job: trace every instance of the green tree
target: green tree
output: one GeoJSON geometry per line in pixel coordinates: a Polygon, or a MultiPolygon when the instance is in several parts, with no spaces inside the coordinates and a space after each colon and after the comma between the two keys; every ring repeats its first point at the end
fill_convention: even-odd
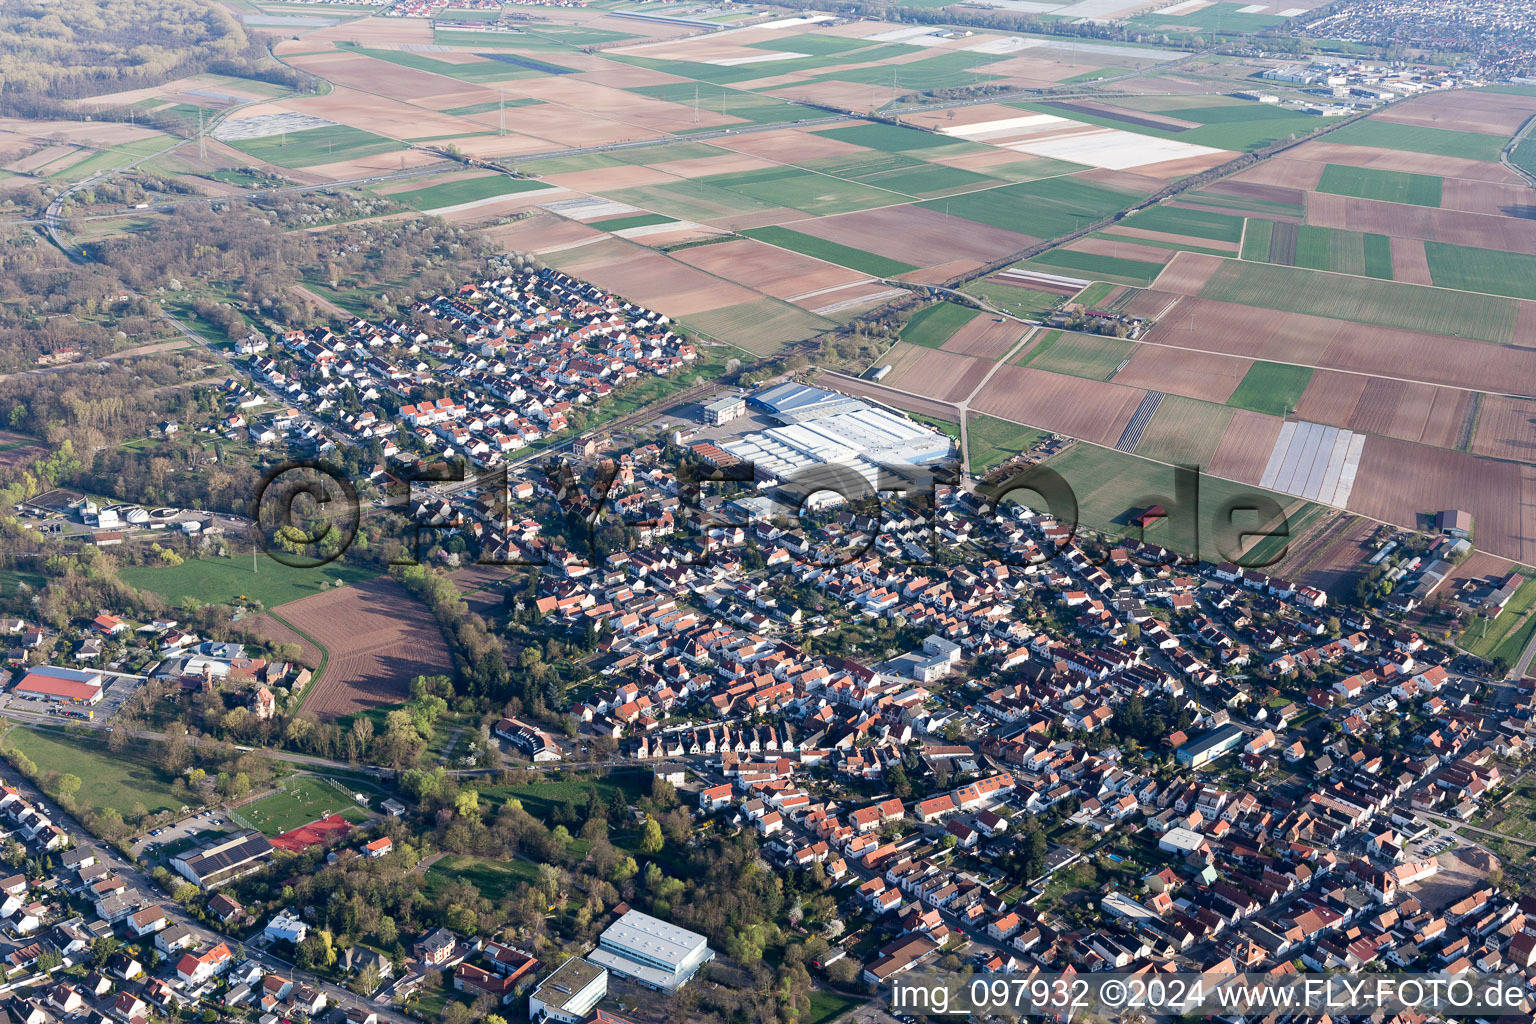
{"type": "Polygon", "coordinates": [[[664,840],[659,822],[653,817],[647,816],[642,831],[639,843],[640,852],[650,855],[658,854],[664,848],[664,840]]]}

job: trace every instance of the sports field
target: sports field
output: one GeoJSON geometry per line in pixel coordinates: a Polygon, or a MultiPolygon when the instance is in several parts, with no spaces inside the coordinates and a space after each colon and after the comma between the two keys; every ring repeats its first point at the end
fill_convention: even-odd
{"type": "Polygon", "coordinates": [[[902,341],[930,348],[939,348],[962,327],[980,314],[979,310],[948,301],[941,301],[918,311],[902,329],[899,336],[902,341]]]}
{"type": "Polygon", "coordinates": [[[260,160],[283,167],[300,168],[355,159],[408,148],[408,144],[348,126],[338,125],[254,139],[231,140],[225,144],[260,160]]]}
{"type": "Polygon", "coordinates": [[[1443,179],[1438,176],[1334,164],[1327,164],[1315,191],[1360,198],[1437,208],[1441,206],[1443,179]]]}
{"type": "Polygon", "coordinates": [[[288,567],[262,554],[254,563],[248,555],[233,558],[188,559],[176,567],[124,567],[120,572],[122,579],[131,586],[159,594],[173,604],[189,597],[204,603],[229,603],[243,597],[269,608],[321,592],[338,579],[346,583],[355,583],[377,575],[377,570],[369,567],[346,565],[344,557],[317,569],[288,567]]]}
{"type": "Polygon", "coordinates": [[[1314,370],[1309,367],[1259,361],[1255,361],[1227,402],[1231,406],[1279,416],[1288,415],[1298,402],[1314,374],[1314,370]]]}
{"type": "Polygon", "coordinates": [[[367,820],[368,813],[338,789],[310,776],[293,776],[279,783],[280,791],[239,807],[237,813],[269,837],[285,833],[330,815],[338,815],[355,824],[367,820]]]}
{"type": "Polygon", "coordinates": [[[782,227],[768,226],[760,228],[742,229],[741,234],[774,245],[879,277],[891,277],[917,269],[912,265],[782,227]]]}

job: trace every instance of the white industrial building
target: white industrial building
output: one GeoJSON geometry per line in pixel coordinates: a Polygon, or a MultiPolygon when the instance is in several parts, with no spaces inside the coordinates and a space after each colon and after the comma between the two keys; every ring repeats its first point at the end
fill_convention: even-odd
{"type": "MultiPolygon", "coordinates": [[[[837,405],[831,414],[765,430],[721,443],[721,447],[738,458],[753,464],[758,480],[771,485],[791,480],[819,465],[845,466],[867,482],[872,492],[876,489],[880,465],[915,466],[937,462],[951,455],[952,439],[898,414],[851,399],[837,405]]],[[[812,507],[828,507],[842,502],[832,491],[823,491],[806,503],[812,507]]]]}
{"type": "Polygon", "coordinates": [[[630,910],[601,934],[598,949],[589,954],[588,960],[614,974],[654,989],[670,992],[675,991],[688,981],[702,965],[715,957],[705,937],[638,911],[630,910]]]}

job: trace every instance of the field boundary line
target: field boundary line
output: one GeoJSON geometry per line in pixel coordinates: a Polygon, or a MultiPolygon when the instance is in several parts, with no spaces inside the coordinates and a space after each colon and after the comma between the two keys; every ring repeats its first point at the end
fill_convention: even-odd
{"type": "Polygon", "coordinates": [[[292,630],[302,638],[315,646],[321,653],[320,663],[312,674],[311,679],[300,697],[298,706],[295,710],[302,710],[304,704],[319,685],[325,669],[328,665],[329,653],[328,648],[309,634],[278,614],[273,609],[267,609],[266,613],[271,615],[273,619],[292,630]]]}

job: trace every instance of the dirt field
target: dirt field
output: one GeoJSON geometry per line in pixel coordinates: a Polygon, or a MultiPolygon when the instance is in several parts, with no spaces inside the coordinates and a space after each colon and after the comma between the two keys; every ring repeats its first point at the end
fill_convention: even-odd
{"type": "Polygon", "coordinates": [[[1089,237],[1071,243],[1067,250],[1152,263],[1165,263],[1175,255],[1174,251],[1158,247],[1136,244],[1135,239],[1093,238],[1089,237]]]}
{"type": "Polygon", "coordinates": [[[892,366],[892,372],[882,381],[892,387],[945,402],[954,402],[968,397],[988,371],[989,363],[951,352],[898,342],[883,359],[892,366]]]}
{"type": "Polygon", "coordinates": [[[941,346],[943,351],[979,357],[991,361],[1002,359],[1030,328],[1007,318],[984,315],[976,317],[964,325],[941,346]]]}
{"type": "MultiPolygon", "coordinates": [[[[1536,378],[1536,350],[1465,339],[1450,340],[1441,336],[1186,297],[1147,334],[1146,342],[1373,375],[1384,374],[1427,383],[1502,393],[1511,389],[1514,382],[1536,378]],[[1447,347],[1454,345],[1456,358],[1447,358],[1447,347]]],[[[1160,276],[1160,283],[1169,279],[1187,257],[1181,254],[1160,276]]]]}
{"type": "Polygon", "coordinates": [[[1423,384],[1321,370],[1313,377],[1296,408],[1295,415],[1299,418],[1368,433],[1377,433],[1405,440],[1445,447],[1456,447],[1471,400],[1470,392],[1423,384]]]}
{"type": "Polygon", "coordinates": [[[1481,248],[1520,252],[1536,251],[1536,221],[1511,217],[1407,205],[1321,193],[1309,197],[1306,222],[1312,225],[1444,242],[1481,248]]]}
{"type": "Polygon", "coordinates": [[[553,260],[563,270],[669,315],[680,316],[753,301],[760,298],[759,293],[710,275],[662,254],[629,242],[614,239],[556,254],[553,260]]]}
{"type": "Polygon", "coordinates": [[[1250,359],[1151,345],[1140,345],[1128,365],[1115,375],[1116,383],[1225,404],[1253,363],[1250,359]]]}
{"type": "Polygon", "coordinates": [[[24,464],[48,452],[49,448],[33,437],[6,430],[0,430],[0,467],[10,467],[24,464]]]}
{"type": "Polygon", "coordinates": [[[1428,265],[1426,252],[1423,240],[1398,237],[1391,240],[1394,280],[1406,283],[1432,286],[1433,282],[1428,265]]]}
{"type": "Polygon", "coordinates": [[[867,148],[810,131],[791,129],[777,131],[757,132],[730,139],[717,140],[716,144],[732,151],[775,163],[791,163],[820,158],[846,156],[870,152],[867,148]]]}
{"type": "Polygon", "coordinates": [[[692,266],[731,281],[739,282],[779,298],[789,298],[813,291],[833,288],[865,279],[866,275],[763,243],[753,239],[741,239],[680,251],[675,258],[692,266]]]}
{"type": "Polygon", "coordinates": [[[1441,208],[1467,212],[1509,217],[1515,215],[1512,211],[1520,211],[1519,215],[1528,217],[1532,199],[1530,188],[1524,185],[1469,180],[1460,178],[1445,178],[1442,185],[1441,208]]]}
{"type": "Polygon", "coordinates": [[[1238,409],[1226,430],[1209,466],[1211,474],[1229,479],[1256,485],[1262,476],[1283,423],[1279,417],[1238,409]]]}
{"type": "Polygon", "coordinates": [[[1218,269],[1225,264],[1223,258],[1181,251],[1164,269],[1153,284],[1157,290],[1187,295],[1198,295],[1218,269]]]}
{"type": "Polygon", "coordinates": [[[827,373],[821,379],[822,384],[847,394],[867,398],[891,407],[935,419],[957,421],[959,414],[955,407],[947,403],[906,394],[882,385],[836,373],[827,373]]]}
{"type": "MultiPolygon", "coordinates": [[[[1323,162],[1299,158],[1286,154],[1259,163],[1235,176],[1228,184],[1229,189],[1235,185],[1241,185],[1288,193],[1315,189],[1323,169],[1323,162]]],[[[1281,200],[1289,203],[1300,201],[1295,199],[1281,200]]],[[[1310,147],[1303,147],[1303,152],[1311,152],[1310,147]]],[[[1256,195],[1251,198],[1270,198],[1256,195]]]]}
{"type": "Polygon", "coordinates": [[[398,703],[408,697],[410,680],[418,675],[446,673],[453,669],[447,646],[430,611],[392,580],[383,577],[284,604],[274,610],[313,638],[329,652],[326,666],[304,702],[304,709],[322,718],[331,719],[374,707],[398,703]]]}
{"type": "MultiPolygon", "coordinates": [[[[1238,243],[1230,243],[1217,240],[1175,234],[1133,227],[1118,225],[1107,230],[1109,234],[1129,240],[1142,239],[1150,241],[1168,242],[1178,245],[1224,250],[1235,254],[1238,250],[1238,243]]],[[[1165,262],[1173,256],[1177,250],[1162,250],[1166,257],[1158,262],[1165,262]]],[[[1155,256],[1147,255],[1143,257],[1131,257],[1155,260],[1155,256]]],[[[1150,252],[1152,247],[1143,247],[1139,252],[1150,252]]]]}
{"type": "MultiPolygon", "coordinates": [[[[1519,177],[1496,162],[1414,153],[1333,143],[1325,139],[1308,143],[1299,150],[1314,164],[1335,163],[1386,170],[1393,170],[1494,182],[1517,183],[1519,177]]],[[[1292,181],[1271,180],[1256,169],[1245,173],[1243,180],[1262,181],[1272,184],[1310,188],[1314,186],[1292,181]]],[[[1260,163],[1259,168],[1269,168],[1281,161],[1273,160],[1260,163]]]]}
{"type": "Polygon", "coordinates": [[[548,213],[537,213],[528,220],[500,227],[484,229],[482,233],[507,250],[539,253],[582,244],[600,239],[603,233],[578,222],[557,217],[548,213]]]}
{"type": "Polygon", "coordinates": [[[1378,525],[1374,521],[1348,513],[1330,511],[1307,538],[1294,541],[1286,558],[1269,570],[1274,574],[1322,589],[1335,599],[1352,598],[1355,580],[1365,569],[1365,560],[1372,552],[1366,541],[1378,525]]]}
{"type": "Polygon", "coordinates": [[[1145,394],[1141,389],[1016,366],[1002,366],[970,404],[974,411],[1110,446],[1115,443],[1145,394]]]}
{"type": "Polygon", "coordinates": [[[970,259],[985,263],[1022,250],[1036,241],[1033,237],[1003,229],[947,217],[942,212],[910,206],[900,206],[875,209],[785,224],[791,229],[911,264],[927,266],[957,259],[970,259]]]}
{"type": "Polygon", "coordinates": [[[1536,462],[1536,400],[1487,395],[1482,399],[1476,428],[1470,450],[1478,454],[1527,462],[1536,462]]]}
{"type": "Polygon", "coordinates": [[[303,663],[312,669],[317,668],[321,660],[321,651],[316,645],[268,613],[264,612],[252,618],[250,622],[251,627],[262,637],[273,643],[282,644],[292,643],[299,645],[303,652],[302,659],[303,663]]]}
{"type": "Polygon", "coordinates": [[[1522,96],[1466,90],[1432,93],[1403,104],[1393,105],[1376,117],[1382,120],[1454,130],[1479,132],[1509,137],[1532,115],[1531,98],[1522,96]]]}
{"type": "Polygon", "coordinates": [[[1296,205],[1304,204],[1306,197],[1305,189],[1262,184],[1252,181],[1239,180],[1234,178],[1216,182],[1207,187],[1206,191],[1218,194],[1242,198],[1296,205]]]}
{"type": "Polygon", "coordinates": [[[1536,518],[1536,467],[1476,457],[1469,454],[1413,444],[1397,439],[1372,436],[1366,442],[1349,504],[1352,511],[1413,528],[1417,516],[1448,508],[1461,508],[1473,514],[1479,549],[1525,563],[1536,557],[1536,537],[1531,536],[1528,524],[1536,518]]]}

